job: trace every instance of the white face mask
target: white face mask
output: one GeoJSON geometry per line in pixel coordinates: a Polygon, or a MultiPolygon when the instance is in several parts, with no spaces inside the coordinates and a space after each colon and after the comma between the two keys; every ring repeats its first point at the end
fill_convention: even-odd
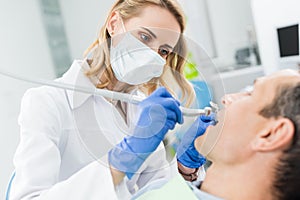
{"type": "Polygon", "coordinates": [[[110,56],[110,60],[113,71],[116,77],[119,81],[124,82],[128,84],[135,85],[145,83],[152,79],[152,78],[161,76],[164,66],[166,62],[161,56],[136,38],[130,33],[127,31],[119,43],[114,47],[111,40],[110,56]]]}

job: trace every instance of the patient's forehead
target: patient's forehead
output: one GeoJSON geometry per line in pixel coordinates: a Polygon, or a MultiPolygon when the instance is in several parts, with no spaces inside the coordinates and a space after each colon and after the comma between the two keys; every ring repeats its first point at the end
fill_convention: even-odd
{"type": "Polygon", "coordinates": [[[258,78],[255,82],[254,86],[255,90],[259,95],[258,94],[260,101],[259,99],[260,104],[264,106],[265,105],[271,103],[274,99],[274,98],[279,90],[280,87],[285,86],[292,85],[300,82],[300,74],[298,71],[292,70],[282,70],[269,75],[264,77],[258,78]]]}
{"type": "Polygon", "coordinates": [[[266,80],[270,82],[273,82],[275,85],[276,86],[283,84],[291,84],[295,83],[300,82],[300,75],[299,71],[293,70],[289,70],[289,69],[287,70],[283,70],[276,72],[275,73],[271,75],[266,77],[266,80]]]}
{"type": "Polygon", "coordinates": [[[282,70],[274,73],[271,75],[269,76],[272,77],[296,77],[300,78],[300,71],[293,70],[289,69],[285,69],[287,70],[282,70]]]}

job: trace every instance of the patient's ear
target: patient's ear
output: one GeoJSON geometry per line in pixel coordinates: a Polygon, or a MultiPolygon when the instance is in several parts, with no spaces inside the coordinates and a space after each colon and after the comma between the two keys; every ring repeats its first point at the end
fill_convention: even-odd
{"type": "Polygon", "coordinates": [[[257,135],[253,143],[252,144],[252,148],[256,150],[257,151],[272,151],[278,149],[284,149],[288,147],[291,143],[293,138],[295,129],[293,124],[291,120],[286,118],[281,118],[279,119],[275,119],[269,122],[265,129],[261,130],[257,135]]]}

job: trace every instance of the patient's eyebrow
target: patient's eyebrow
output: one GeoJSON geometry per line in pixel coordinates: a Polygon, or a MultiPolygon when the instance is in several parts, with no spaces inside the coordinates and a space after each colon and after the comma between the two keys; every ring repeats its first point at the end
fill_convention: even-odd
{"type": "Polygon", "coordinates": [[[253,81],[253,85],[255,85],[257,81],[257,78],[253,81]]]}
{"type": "Polygon", "coordinates": [[[266,78],[264,77],[257,77],[259,78],[255,78],[253,82],[254,86],[256,83],[257,85],[259,81],[260,82],[264,79],[266,78]]]}
{"type": "Polygon", "coordinates": [[[259,78],[255,78],[253,82],[252,89],[253,92],[256,87],[256,85],[259,80],[259,78]]]}

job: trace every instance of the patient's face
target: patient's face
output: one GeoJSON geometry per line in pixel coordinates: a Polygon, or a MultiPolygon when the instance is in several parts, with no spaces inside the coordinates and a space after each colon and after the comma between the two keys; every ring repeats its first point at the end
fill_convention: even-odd
{"type": "Polygon", "coordinates": [[[259,114],[262,108],[271,103],[276,93],[278,86],[285,83],[291,83],[294,81],[299,81],[300,77],[298,72],[291,70],[284,70],[276,73],[270,76],[260,78],[255,81],[253,91],[226,95],[223,99],[224,108],[218,115],[219,123],[215,126],[208,127],[205,136],[197,138],[195,145],[198,151],[213,161],[232,163],[237,162],[242,162],[243,160],[249,158],[254,153],[251,149],[254,144],[255,138],[259,132],[267,128],[267,121],[273,119],[266,119],[259,114]],[[212,148],[213,140],[215,140],[215,144],[212,148]]]}

